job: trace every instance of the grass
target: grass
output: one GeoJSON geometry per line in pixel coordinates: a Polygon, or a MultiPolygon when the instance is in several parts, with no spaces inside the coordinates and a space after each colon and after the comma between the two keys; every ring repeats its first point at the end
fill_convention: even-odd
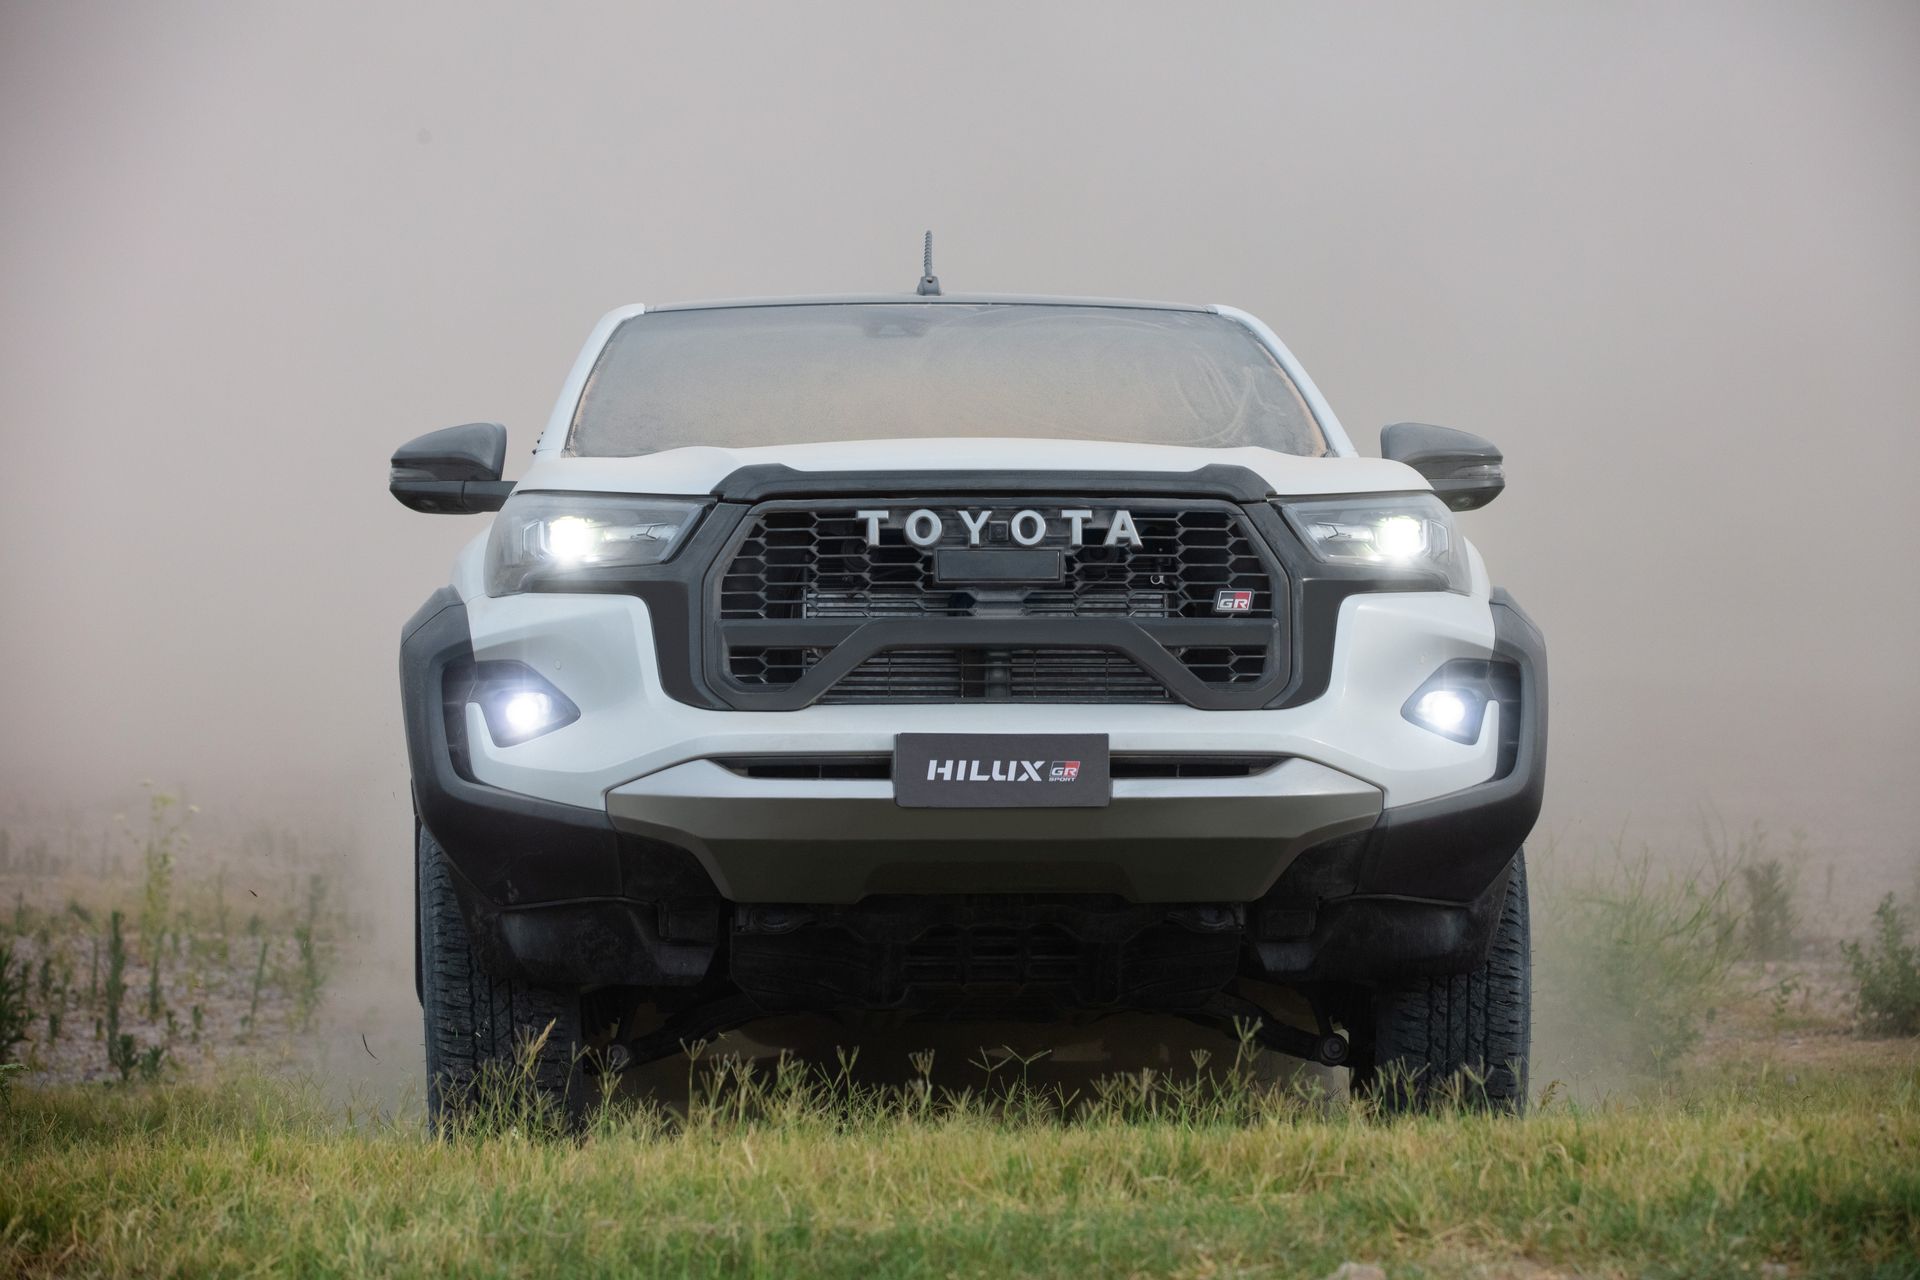
{"type": "Polygon", "coordinates": [[[348,1119],[296,1087],[259,1078],[212,1087],[17,1092],[0,1144],[0,1270],[11,1274],[598,1275],[1322,1276],[1350,1258],[1383,1263],[1392,1275],[1611,1274],[1689,1276],[1755,1273],[1762,1263],[1784,1263],[1800,1274],[1913,1276],[1920,1258],[1920,1060],[1912,1045],[1853,1043],[1845,1058],[1786,1069],[1761,1057],[1676,1082],[1654,1098],[1593,1109],[1554,1104],[1519,1121],[1464,1114],[1392,1122],[1283,1093],[1232,1124],[1182,1118],[1061,1120],[1045,1105],[1008,1111],[963,1098],[921,1108],[911,1093],[840,1092],[813,1076],[769,1114],[705,1104],[675,1125],[648,1111],[607,1114],[584,1140],[545,1139],[509,1124],[435,1141],[409,1118],[348,1119]]]}
{"type": "MultiPolygon", "coordinates": [[[[185,835],[186,806],[155,806],[121,873],[82,874],[39,841],[14,840],[3,858],[39,896],[0,895],[7,992],[32,1015],[25,1071],[0,1075],[0,1275],[416,1275],[1327,1276],[1345,1261],[1381,1263],[1391,1276],[1920,1275],[1920,1042],[1854,1036],[1854,980],[1833,943],[1818,945],[1795,907],[1795,874],[1768,859],[1757,834],[1676,875],[1621,849],[1609,865],[1566,865],[1538,902],[1540,1039],[1558,1061],[1535,1076],[1543,1097],[1520,1120],[1461,1113],[1397,1121],[1222,1059],[1043,1088],[1044,1069],[1019,1056],[900,1063],[746,1064],[705,1053],[670,1093],[602,1106],[579,1136],[496,1080],[476,1120],[434,1138],[415,1106],[349,1104],[260,1066],[317,1022],[345,916],[307,843],[266,827],[247,833],[239,861],[209,864],[185,835]]],[[[1862,956],[1897,994],[1912,989],[1913,948],[1885,910],[1862,956]]]]}

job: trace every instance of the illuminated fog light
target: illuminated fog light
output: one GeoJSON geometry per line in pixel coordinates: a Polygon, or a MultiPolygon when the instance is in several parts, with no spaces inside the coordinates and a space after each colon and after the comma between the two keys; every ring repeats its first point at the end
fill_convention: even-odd
{"type": "Polygon", "coordinates": [[[503,709],[503,719],[515,735],[530,735],[546,725],[553,717],[553,700],[547,693],[538,691],[523,691],[512,695],[506,700],[503,709]]]}
{"type": "Polygon", "coordinates": [[[1449,689],[1435,689],[1426,692],[1419,697],[1413,710],[1414,716],[1431,728],[1446,734],[1456,734],[1465,724],[1471,711],[1469,701],[1459,693],[1449,689]]]}
{"type": "Polygon", "coordinates": [[[1509,664],[1483,659],[1453,659],[1441,665],[1426,681],[1419,685],[1400,708],[1404,719],[1430,732],[1467,746],[1481,744],[1491,706],[1501,706],[1499,726],[1505,726],[1512,708],[1517,706],[1518,690],[1513,687],[1518,678],[1506,674],[1512,670],[1509,664]]]}
{"type": "Polygon", "coordinates": [[[466,684],[453,695],[478,705],[495,746],[513,746],[558,730],[580,719],[580,710],[569,698],[544,677],[522,662],[507,660],[491,660],[473,664],[466,684]]]}

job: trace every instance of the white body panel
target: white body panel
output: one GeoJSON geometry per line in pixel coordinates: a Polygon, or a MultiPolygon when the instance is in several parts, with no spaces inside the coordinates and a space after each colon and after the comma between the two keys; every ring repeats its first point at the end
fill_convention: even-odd
{"type": "Polygon", "coordinates": [[[877,440],[736,448],[689,447],[618,459],[540,455],[519,482],[520,489],[684,495],[707,494],[732,471],[751,465],[780,464],[806,472],[882,471],[889,474],[986,469],[1083,474],[1087,472],[1189,472],[1217,464],[1245,467],[1263,476],[1281,494],[1290,496],[1430,490],[1426,478],[1400,462],[1352,457],[1301,457],[1259,448],[1214,449],[1074,440],[965,438],[877,440]]]}
{"type": "MultiPolygon", "coordinates": [[[[467,707],[471,767],[477,780],[518,793],[585,807],[604,808],[606,792],[658,770],[713,756],[890,752],[898,732],[1106,733],[1115,752],[1275,753],[1313,760],[1381,788],[1390,806],[1428,799],[1484,781],[1493,775],[1498,741],[1498,707],[1490,710],[1477,743],[1461,745],[1417,726],[1399,714],[1406,699],[1441,663],[1456,657],[1487,657],[1494,637],[1485,597],[1428,592],[1360,594],[1345,601],[1328,693],[1301,707],[1280,710],[1206,711],[1182,705],[980,704],[829,705],[793,711],[714,711],[676,702],[662,690],[646,606],[635,598],[611,595],[542,594],[468,599],[475,658],[524,661],[580,706],[579,721],[532,741],[504,748],[493,745],[477,705],[467,707]]],[[[1196,780],[1169,784],[1203,795],[1219,782],[1196,780]]]]}

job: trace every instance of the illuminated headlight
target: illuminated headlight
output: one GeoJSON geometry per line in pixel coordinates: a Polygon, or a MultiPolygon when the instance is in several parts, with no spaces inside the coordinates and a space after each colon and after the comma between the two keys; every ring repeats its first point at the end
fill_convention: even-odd
{"type": "Polygon", "coordinates": [[[541,675],[522,663],[514,661],[485,661],[473,666],[471,683],[464,692],[464,700],[479,705],[495,746],[513,746],[551,732],[580,719],[578,707],[541,675]]]}
{"type": "Polygon", "coordinates": [[[672,555],[696,522],[702,504],[681,500],[616,496],[516,492],[509,498],[492,527],[487,548],[486,574],[488,595],[499,596],[540,589],[563,589],[568,582],[590,581],[607,571],[661,563],[672,555]]]}
{"type": "Polygon", "coordinates": [[[1446,589],[1463,592],[1469,588],[1466,554],[1457,537],[1452,515],[1443,503],[1432,494],[1399,494],[1283,503],[1282,508],[1294,529],[1317,557],[1330,563],[1372,567],[1383,571],[1431,574],[1446,589]]]}

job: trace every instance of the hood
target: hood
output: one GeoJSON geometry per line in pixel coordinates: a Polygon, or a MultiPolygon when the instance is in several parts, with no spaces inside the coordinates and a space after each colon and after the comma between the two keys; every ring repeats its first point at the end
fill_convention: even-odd
{"type": "Polygon", "coordinates": [[[1428,490],[1428,481],[1407,465],[1382,459],[1331,456],[1312,459],[1253,447],[1221,449],[1047,439],[953,438],[858,441],[744,448],[688,447],[626,458],[539,457],[518,483],[523,489],[692,495],[711,494],[725,477],[744,466],[781,465],[803,472],[869,472],[901,475],[903,487],[912,487],[914,473],[963,471],[1112,472],[1183,473],[1214,465],[1239,466],[1261,475],[1279,496],[1428,490]]]}

